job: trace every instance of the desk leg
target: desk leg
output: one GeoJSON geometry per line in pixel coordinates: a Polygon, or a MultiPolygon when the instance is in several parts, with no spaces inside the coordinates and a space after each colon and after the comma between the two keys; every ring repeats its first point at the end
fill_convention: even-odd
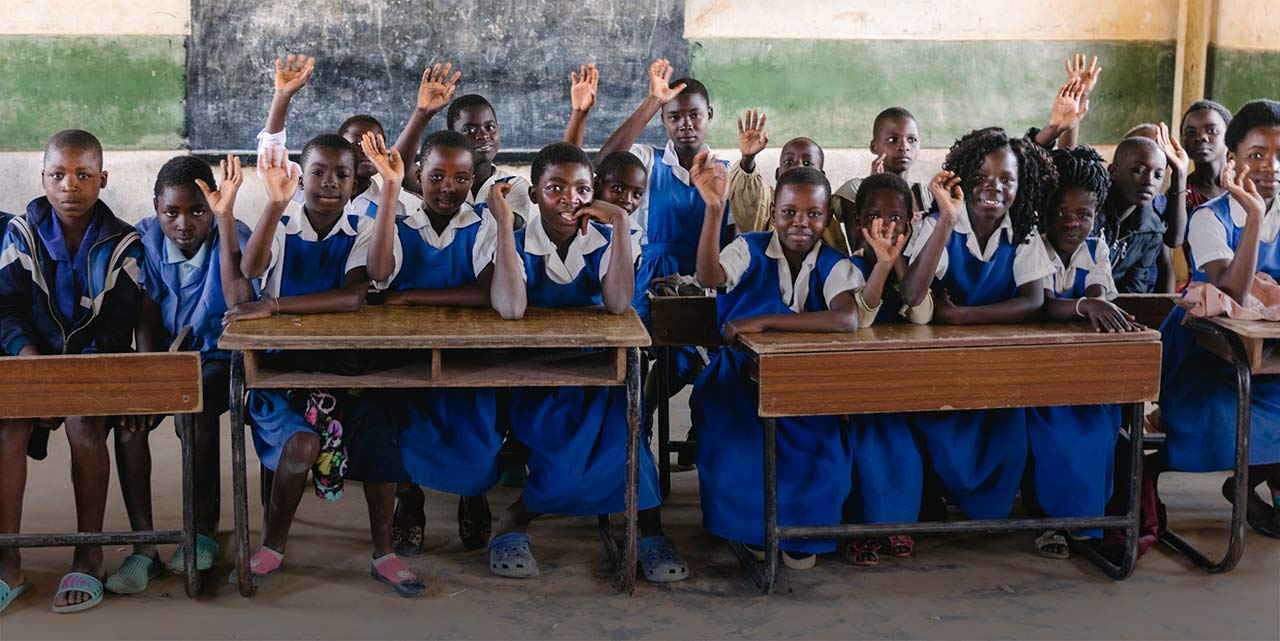
{"type": "Polygon", "coordinates": [[[1248,463],[1251,413],[1251,373],[1248,356],[1243,344],[1237,335],[1211,323],[1201,322],[1196,325],[1197,329],[1206,330],[1219,334],[1230,348],[1237,376],[1236,441],[1233,495],[1233,508],[1227,549],[1221,561],[1214,562],[1190,543],[1168,528],[1161,535],[1161,541],[1190,558],[1200,568],[1212,574],[1229,572],[1236,566],[1243,554],[1244,527],[1246,522],[1248,492],[1252,491],[1248,485],[1248,463]]]}
{"type": "Polygon", "coordinates": [[[196,529],[194,503],[194,414],[175,414],[174,419],[181,442],[183,524],[183,543],[185,591],[189,598],[195,598],[201,590],[203,577],[196,567],[196,529]]]}
{"type": "Polygon", "coordinates": [[[749,579],[764,594],[770,594],[775,586],[778,568],[779,540],[779,529],[777,515],[776,432],[776,418],[762,418],[763,434],[763,459],[764,477],[763,481],[764,521],[764,558],[763,571],[752,554],[742,543],[733,541],[729,542],[730,547],[739,560],[749,579]]]}
{"type": "Polygon", "coordinates": [[[249,545],[246,464],[245,423],[245,376],[243,351],[233,351],[232,356],[230,383],[230,399],[232,462],[232,472],[235,530],[234,544],[239,592],[244,597],[252,597],[256,592],[249,567],[249,545]]]}
{"type": "Polygon", "coordinates": [[[660,347],[655,350],[657,356],[655,364],[658,431],[658,461],[660,490],[661,496],[664,500],[669,497],[671,489],[671,471],[670,454],[671,450],[670,433],[670,408],[668,399],[670,383],[670,356],[668,347],[660,347]]]}
{"type": "Polygon", "coordinates": [[[628,348],[627,359],[628,435],[625,487],[625,535],[622,566],[619,579],[619,591],[630,596],[634,591],[638,558],[638,489],[639,449],[641,438],[641,418],[644,404],[640,375],[639,348],[628,348]]]}
{"type": "Polygon", "coordinates": [[[1140,498],[1144,450],[1143,439],[1144,403],[1133,403],[1123,406],[1123,422],[1129,438],[1130,473],[1128,481],[1129,491],[1125,517],[1126,521],[1123,554],[1119,565],[1104,557],[1087,542],[1079,542],[1073,538],[1069,539],[1072,548],[1078,553],[1086,557],[1110,577],[1117,580],[1122,580],[1131,576],[1135,568],[1138,555],[1139,529],[1141,521],[1140,506],[1140,498]]]}

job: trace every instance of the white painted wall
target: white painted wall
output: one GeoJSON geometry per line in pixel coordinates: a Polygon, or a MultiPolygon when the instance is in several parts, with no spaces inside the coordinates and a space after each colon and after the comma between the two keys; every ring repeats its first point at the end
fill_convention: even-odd
{"type": "Polygon", "coordinates": [[[189,35],[191,31],[190,20],[190,0],[0,0],[0,35],[189,35]]]}
{"type": "MultiPolygon", "coordinates": [[[[1216,0],[1217,10],[1211,38],[1215,45],[1239,49],[1270,51],[1280,51],[1280,3],[1275,0],[1216,0]]],[[[1280,79],[1275,79],[1275,85],[1280,89],[1280,79]]]]}

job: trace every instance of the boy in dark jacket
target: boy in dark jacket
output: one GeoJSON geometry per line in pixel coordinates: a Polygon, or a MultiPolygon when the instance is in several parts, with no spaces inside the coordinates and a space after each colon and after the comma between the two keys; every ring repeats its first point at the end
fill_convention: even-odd
{"type": "Polygon", "coordinates": [[[1157,195],[1168,164],[1164,153],[1156,143],[1148,138],[1136,136],[1124,139],[1116,148],[1113,163],[1108,167],[1111,178],[1111,189],[1098,217],[1094,232],[1103,236],[1111,249],[1112,272],[1118,293],[1155,293],[1157,288],[1157,263],[1161,255],[1166,227],[1163,218],[1165,199],[1157,195]]]}

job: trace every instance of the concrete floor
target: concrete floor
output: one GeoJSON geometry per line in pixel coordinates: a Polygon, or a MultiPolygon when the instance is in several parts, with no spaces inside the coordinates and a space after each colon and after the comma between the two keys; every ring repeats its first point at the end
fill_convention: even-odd
{"type": "MultiPolygon", "coordinates": [[[[608,585],[606,564],[592,518],[547,518],[531,530],[542,576],[532,581],[501,580],[488,574],[486,551],[466,552],[457,539],[454,498],[431,493],[428,498],[428,553],[407,561],[430,585],[426,598],[402,600],[368,577],[367,518],[360,489],[352,484],[343,500],[330,504],[307,496],[294,526],[284,572],[267,580],[255,600],[243,599],[227,581],[231,519],[230,481],[223,482],[222,554],[204,596],[188,601],[177,576],[162,577],[143,596],[108,596],[100,607],[77,615],[54,615],[48,610],[53,591],[71,556],[67,549],[32,549],[23,552],[26,577],[35,585],[0,617],[0,639],[342,639],[457,638],[461,639],[720,638],[1257,639],[1280,639],[1280,543],[1248,533],[1244,561],[1228,576],[1208,576],[1167,550],[1156,548],[1142,560],[1134,577],[1114,583],[1085,560],[1052,561],[1033,553],[1030,533],[923,538],[911,559],[885,559],[877,569],[855,569],[836,556],[823,557],[814,571],[782,573],[777,593],[767,598],[754,591],[725,544],[701,531],[695,473],[679,473],[664,511],[665,524],[691,566],[692,580],[667,586],[640,583],[633,598],[617,597],[608,585]]],[[[1229,511],[1217,492],[1225,475],[1169,475],[1162,485],[1172,522],[1193,539],[1217,550],[1223,545],[1229,511]]],[[[31,465],[23,528],[24,532],[69,530],[74,524],[67,444],[59,433],[50,443],[50,459],[31,465]]],[[[155,504],[158,527],[179,526],[178,443],[168,422],[153,434],[155,504]]],[[[108,530],[128,528],[114,479],[108,509],[108,530]]],[[[517,490],[497,487],[489,496],[495,511],[515,497],[517,490]]],[[[107,568],[111,572],[129,551],[116,546],[106,550],[107,568]]],[[[256,529],[261,520],[260,506],[252,499],[249,516],[256,529]]],[[[224,440],[224,467],[231,460],[224,440]]]]}

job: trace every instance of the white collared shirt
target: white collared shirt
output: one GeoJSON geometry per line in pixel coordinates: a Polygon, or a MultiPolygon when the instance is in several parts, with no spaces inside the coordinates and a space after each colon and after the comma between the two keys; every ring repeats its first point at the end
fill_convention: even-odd
{"type": "MultiPolygon", "coordinates": [[[[1188,230],[1187,239],[1196,262],[1195,269],[1202,270],[1207,263],[1217,260],[1231,260],[1234,256],[1234,252],[1227,240],[1227,231],[1218,220],[1212,207],[1207,203],[1191,213],[1188,230]]],[[[1280,232],[1280,196],[1276,196],[1263,216],[1259,238],[1262,243],[1273,243],[1280,232]]],[[[1247,216],[1243,208],[1230,194],[1223,196],[1228,199],[1230,216],[1234,225],[1241,228],[1245,225],[1247,216]]]]}
{"type": "MultiPolygon", "coordinates": [[[[420,239],[425,243],[438,250],[442,250],[452,244],[459,230],[475,224],[480,224],[471,252],[473,273],[477,276],[493,261],[496,249],[497,225],[495,220],[487,211],[483,216],[477,213],[471,205],[463,203],[441,234],[437,234],[427,214],[420,208],[415,210],[396,224],[402,224],[417,231],[420,239]]],[[[393,236],[394,268],[387,281],[375,281],[374,286],[378,289],[386,289],[402,270],[404,251],[400,235],[397,231],[393,236]]]]}
{"type": "MultiPolygon", "coordinates": [[[[676,179],[686,185],[692,185],[689,171],[680,165],[678,156],[673,141],[668,140],[664,148],[663,164],[669,167],[676,179]]],[[[628,151],[641,160],[644,165],[647,176],[652,177],[655,153],[654,146],[646,144],[633,144],[628,151]]],[[[647,188],[639,206],[632,215],[638,222],[642,228],[647,228],[648,207],[650,199],[649,191],[647,188]]],[[[699,151],[710,150],[707,145],[703,144],[699,151]]]]}
{"type": "MultiPolygon", "coordinates": [[[[383,183],[382,175],[374,175],[371,180],[369,188],[351,200],[346,209],[347,213],[362,215],[367,215],[370,204],[380,208],[383,183]]],[[[399,191],[396,210],[396,217],[405,215],[419,205],[420,199],[403,188],[399,191]]]]}
{"type": "Polygon", "coordinates": [[[644,228],[640,224],[635,215],[635,213],[628,215],[631,246],[633,261],[638,264],[643,248],[643,246],[647,244],[647,240],[644,228]]]}
{"type": "Polygon", "coordinates": [[[324,239],[320,239],[305,214],[303,205],[292,201],[286,208],[273,236],[270,262],[265,274],[263,291],[273,296],[278,296],[281,288],[281,267],[285,259],[286,239],[288,235],[298,235],[303,241],[316,242],[329,239],[340,233],[357,238],[347,258],[344,273],[348,273],[355,269],[366,266],[375,219],[364,216],[358,217],[357,226],[353,228],[350,222],[349,215],[344,212],[324,239]],[[287,223],[282,217],[288,217],[287,223]]]}
{"type": "MultiPolygon", "coordinates": [[[[777,263],[779,294],[792,311],[802,312],[809,296],[809,279],[822,247],[822,242],[817,243],[805,257],[795,278],[792,278],[791,271],[775,230],[771,236],[764,255],[777,263]]],[[[746,239],[739,236],[721,251],[719,261],[726,277],[724,288],[726,292],[733,291],[750,266],[752,255],[746,239]]],[[[837,295],[861,288],[864,284],[863,275],[850,260],[841,260],[830,272],[824,282],[822,295],[828,306],[837,295]]]]}
{"type": "MultiPolygon", "coordinates": [[[[585,257],[602,247],[606,247],[601,258],[599,273],[601,281],[605,278],[610,262],[612,248],[609,241],[593,224],[589,224],[585,235],[576,232],[565,257],[562,261],[554,243],[546,233],[540,216],[534,216],[525,227],[525,235],[523,251],[528,254],[543,257],[547,275],[553,282],[564,285],[572,283],[586,266],[585,257]]],[[[521,270],[522,278],[528,279],[526,272],[521,270]]]]}
{"type": "Polygon", "coordinates": [[[1073,287],[1077,270],[1086,271],[1085,288],[1098,284],[1103,290],[1103,297],[1109,300],[1114,299],[1118,294],[1114,281],[1109,256],[1109,248],[1104,238],[1096,238],[1096,256],[1090,255],[1087,241],[1081,243],[1073,253],[1068,264],[1064,265],[1058,253],[1051,243],[1047,234],[1041,235],[1046,253],[1055,272],[1046,281],[1057,295],[1062,295],[1073,287]]]}
{"type": "Polygon", "coordinates": [[[195,255],[188,259],[177,244],[165,235],[164,239],[165,261],[169,264],[178,264],[178,271],[179,285],[184,286],[190,283],[204,266],[209,253],[209,242],[203,242],[195,255]]]}
{"type": "Polygon", "coordinates": [[[474,196],[468,190],[465,202],[473,206],[485,203],[493,186],[503,179],[510,178],[511,188],[505,199],[512,212],[526,223],[537,216],[537,211],[529,195],[530,187],[529,181],[519,176],[505,172],[495,165],[493,175],[481,186],[474,196]]]}
{"type": "MultiPolygon", "coordinates": [[[[1047,277],[1054,273],[1054,268],[1042,242],[1030,242],[1016,245],[1012,270],[1016,286],[1047,277]]],[[[998,248],[1002,235],[1012,241],[1013,231],[1011,219],[1007,214],[1003,216],[996,230],[988,239],[985,247],[980,247],[978,238],[972,229],[966,209],[963,205],[953,231],[966,235],[966,249],[974,257],[989,263],[998,248]]],[[[930,216],[925,218],[918,233],[914,236],[906,252],[910,263],[914,263],[920,252],[937,227],[937,217],[930,216]]],[[[935,279],[942,279],[947,272],[949,261],[947,251],[942,252],[935,273],[935,279]]]]}

